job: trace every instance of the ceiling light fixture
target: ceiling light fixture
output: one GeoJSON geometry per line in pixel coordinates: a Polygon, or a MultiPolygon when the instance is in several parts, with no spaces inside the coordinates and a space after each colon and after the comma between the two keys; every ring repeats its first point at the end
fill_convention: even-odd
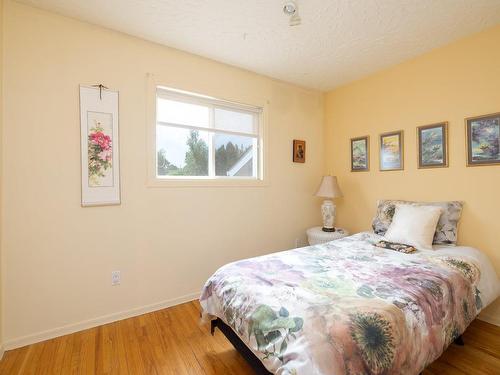
{"type": "Polygon", "coordinates": [[[290,17],[289,21],[289,25],[292,26],[296,26],[301,24],[301,19],[298,13],[298,6],[296,2],[294,1],[286,1],[283,6],[283,11],[286,15],[290,17]]]}

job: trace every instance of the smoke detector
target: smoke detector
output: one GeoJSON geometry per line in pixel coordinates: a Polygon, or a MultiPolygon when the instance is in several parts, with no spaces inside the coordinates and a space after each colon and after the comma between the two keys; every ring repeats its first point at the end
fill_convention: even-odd
{"type": "Polygon", "coordinates": [[[296,2],[294,1],[286,1],[283,6],[283,10],[284,14],[290,17],[289,20],[289,25],[292,26],[296,26],[301,24],[301,19],[298,13],[298,6],[296,2]]]}

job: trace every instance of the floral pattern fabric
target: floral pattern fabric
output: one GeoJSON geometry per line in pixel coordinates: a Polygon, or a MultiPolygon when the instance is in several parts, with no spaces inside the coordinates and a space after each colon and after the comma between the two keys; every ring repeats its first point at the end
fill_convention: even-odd
{"type": "Polygon", "coordinates": [[[380,235],[384,235],[391,224],[395,211],[396,205],[399,204],[421,205],[442,207],[443,211],[438,222],[433,240],[433,244],[438,245],[455,245],[457,241],[458,223],[460,219],[463,205],[462,202],[457,201],[441,202],[415,202],[400,200],[378,200],[377,211],[372,223],[372,227],[375,233],[380,235]]]}
{"type": "Polygon", "coordinates": [[[462,333],[482,308],[481,294],[477,287],[481,275],[479,267],[468,258],[441,256],[432,252],[405,254],[373,246],[382,238],[372,233],[362,233],[331,242],[231,263],[219,269],[206,283],[199,300],[206,315],[219,317],[231,327],[272,373],[283,375],[288,374],[322,375],[331,374],[417,374],[438,357],[455,338],[462,333]]]}

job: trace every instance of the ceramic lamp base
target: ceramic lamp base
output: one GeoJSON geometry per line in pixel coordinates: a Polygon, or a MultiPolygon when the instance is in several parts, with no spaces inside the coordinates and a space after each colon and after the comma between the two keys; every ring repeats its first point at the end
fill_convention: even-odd
{"type": "Polygon", "coordinates": [[[333,201],[329,200],[325,200],[322,205],[321,208],[322,215],[323,221],[323,226],[322,230],[325,232],[334,232],[335,230],[335,226],[334,228],[336,210],[333,201]]]}

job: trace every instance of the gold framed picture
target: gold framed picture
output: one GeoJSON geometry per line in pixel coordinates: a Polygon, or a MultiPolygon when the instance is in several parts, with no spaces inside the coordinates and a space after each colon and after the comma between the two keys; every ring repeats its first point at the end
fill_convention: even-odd
{"type": "Polygon", "coordinates": [[[403,134],[403,129],[398,131],[384,133],[380,135],[380,145],[379,162],[381,171],[387,171],[404,170],[404,157],[403,134]]]}
{"type": "Polygon", "coordinates": [[[468,118],[465,120],[466,130],[467,164],[469,166],[500,165],[500,113],[496,113],[482,116],[468,118]]]}
{"type": "Polygon", "coordinates": [[[369,136],[362,136],[364,137],[351,138],[350,142],[351,146],[351,172],[369,171],[369,136]]]}
{"type": "Polygon", "coordinates": [[[305,163],[306,149],[306,142],[303,140],[293,140],[293,162],[300,163],[305,163]]]}
{"type": "Polygon", "coordinates": [[[438,123],[417,127],[418,168],[433,168],[448,167],[448,123],[445,122],[438,123]]]}

